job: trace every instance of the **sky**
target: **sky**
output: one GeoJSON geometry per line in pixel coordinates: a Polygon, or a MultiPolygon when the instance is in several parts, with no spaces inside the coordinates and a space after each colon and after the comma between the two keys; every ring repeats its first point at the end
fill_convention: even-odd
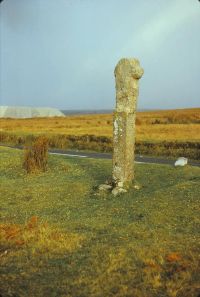
{"type": "Polygon", "coordinates": [[[4,0],[0,5],[0,51],[0,105],[19,106],[53,107],[61,109],[113,109],[115,105],[115,86],[114,69],[120,58],[137,58],[144,69],[144,74],[140,81],[138,104],[139,109],[166,109],[196,107],[200,107],[200,1],[196,0],[78,0],[4,0]]]}

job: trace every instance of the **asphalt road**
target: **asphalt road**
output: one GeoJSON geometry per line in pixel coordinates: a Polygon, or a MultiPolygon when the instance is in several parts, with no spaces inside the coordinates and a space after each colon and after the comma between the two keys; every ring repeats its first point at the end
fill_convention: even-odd
{"type": "MultiPolygon", "coordinates": [[[[64,155],[70,157],[85,158],[104,159],[110,159],[112,158],[112,154],[105,153],[87,152],[82,152],[74,150],[69,150],[53,149],[49,149],[49,153],[51,154],[60,155],[64,155]]],[[[135,160],[136,163],[140,163],[159,164],[163,164],[174,165],[176,159],[170,159],[153,157],[141,156],[136,155],[135,160]]],[[[200,167],[200,162],[196,161],[192,161],[188,160],[188,164],[192,166],[195,166],[200,167]]],[[[16,146],[8,146],[1,144],[1,146],[4,146],[17,149],[21,149],[24,147],[16,146]]]]}

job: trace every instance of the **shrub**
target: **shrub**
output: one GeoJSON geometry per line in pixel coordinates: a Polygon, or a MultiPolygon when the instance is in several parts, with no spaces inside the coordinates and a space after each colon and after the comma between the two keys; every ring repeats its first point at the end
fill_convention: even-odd
{"type": "Polygon", "coordinates": [[[33,144],[32,147],[26,147],[25,149],[23,166],[27,173],[31,173],[37,171],[46,171],[47,167],[48,153],[48,140],[46,137],[42,136],[41,136],[37,138],[33,144]]]}

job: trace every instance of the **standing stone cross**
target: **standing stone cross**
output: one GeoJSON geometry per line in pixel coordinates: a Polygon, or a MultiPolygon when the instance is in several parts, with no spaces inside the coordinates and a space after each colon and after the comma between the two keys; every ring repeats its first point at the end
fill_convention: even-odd
{"type": "Polygon", "coordinates": [[[113,194],[117,194],[118,192],[122,192],[129,187],[134,179],[134,161],[135,139],[135,121],[136,115],[137,99],[139,91],[139,80],[142,76],[144,71],[140,66],[138,59],[130,59],[122,58],[118,63],[114,71],[115,75],[116,85],[116,108],[114,113],[113,130],[113,173],[112,177],[114,186],[113,194]]]}

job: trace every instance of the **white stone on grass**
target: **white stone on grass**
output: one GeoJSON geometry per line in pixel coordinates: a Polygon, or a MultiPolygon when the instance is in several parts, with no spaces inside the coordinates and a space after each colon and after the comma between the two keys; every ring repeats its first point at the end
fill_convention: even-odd
{"type": "Polygon", "coordinates": [[[183,166],[187,165],[188,161],[188,159],[184,157],[179,157],[176,161],[174,165],[177,166],[183,166]]]}

